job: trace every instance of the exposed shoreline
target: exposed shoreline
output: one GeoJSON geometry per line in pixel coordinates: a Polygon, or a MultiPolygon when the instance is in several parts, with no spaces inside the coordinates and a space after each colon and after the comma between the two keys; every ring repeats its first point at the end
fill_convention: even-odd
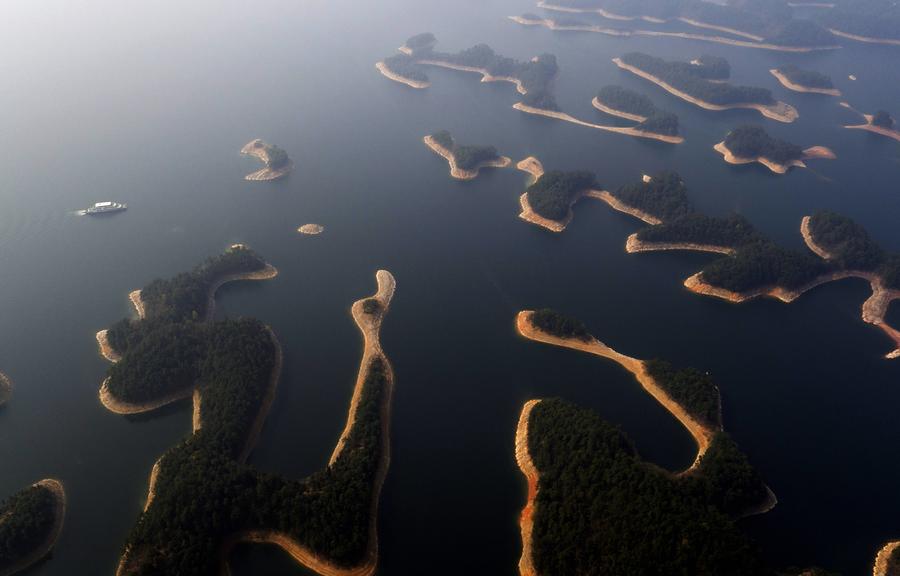
{"type": "Polygon", "coordinates": [[[522,545],[522,550],[518,566],[520,576],[536,576],[536,570],[533,563],[532,539],[536,498],[539,487],[539,474],[533,462],[529,451],[528,438],[530,417],[533,408],[539,404],[542,400],[533,399],[524,403],[517,425],[515,439],[515,457],[519,469],[526,479],[528,488],[527,501],[521,512],[519,521],[522,545]]]}
{"type": "Polygon", "coordinates": [[[774,161],[762,156],[752,158],[735,156],[730,149],[726,146],[725,141],[721,141],[712,148],[722,155],[726,162],[733,165],[741,165],[755,163],[762,164],[772,172],[781,175],[786,174],[792,167],[801,168],[806,168],[805,160],[814,159],[836,159],[836,155],[828,148],[820,146],[811,147],[804,150],[802,157],[783,164],[774,161]]]}
{"type": "Polygon", "coordinates": [[[605,202],[612,208],[617,211],[621,212],[636,218],[650,225],[657,225],[663,223],[661,220],[647,213],[626,204],[608,192],[604,191],[598,197],[605,202]]]}
{"type": "Polygon", "coordinates": [[[492,76],[487,69],[481,68],[454,64],[438,60],[423,59],[418,61],[418,64],[436,66],[459,71],[479,73],[482,75],[481,82],[485,83],[490,82],[496,82],[500,81],[513,83],[516,87],[517,91],[522,95],[528,94],[523,85],[519,79],[507,76],[492,76]]]}
{"type": "Polygon", "coordinates": [[[587,342],[572,338],[564,339],[542,331],[534,326],[531,320],[533,311],[522,311],[517,314],[516,323],[517,331],[525,338],[539,342],[586,352],[612,360],[630,372],[644,389],[687,429],[697,445],[697,454],[692,464],[678,475],[688,474],[696,469],[714,437],[721,430],[720,426],[715,428],[703,424],[690,415],[688,411],[665,391],[646,370],[644,361],[621,354],[593,337],[587,342]]]}
{"type": "Polygon", "coordinates": [[[773,68],[768,71],[786,88],[793,91],[801,93],[812,93],[840,97],[841,93],[838,89],[834,88],[829,89],[804,86],[793,82],[777,68],[773,68]]]}
{"type": "Polygon", "coordinates": [[[514,109],[530,114],[542,116],[555,119],[598,130],[617,133],[641,138],[645,138],[664,142],[670,144],[679,144],[684,142],[684,138],[680,136],[672,136],[650,132],[643,131],[636,128],[626,127],[605,126],[591,123],[580,120],[566,113],[562,112],[532,107],[520,102],[513,105],[514,109]]]}
{"type": "Polygon", "coordinates": [[[265,143],[260,139],[254,139],[246,144],[240,151],[241,154],[252,156],[263,162],[266,166],[263,168],[245,176],[244,179],[248,181],[273,181],[282,178],[290,173],[293,168],[293,160],[288,160],[287,164],[278,168],[270,168],[270,159],[265,147],[265,143]]]}
{"type": "Polygon", "coordinates": [[[45,558],[52,550],[57,542],[63,527],[67,509],[67,498],[63,484],[59,479],[49,478],[34,483],[31,487],[42,487],[50,491],[55,500],[54,515],[54,523],[45,540],[31,552],[0,573],[0,576],[11,576],[28,568],[45,558]]]}
{"type": "Polygon", "coordinates": [[[856,35],[840,31],[829,27],[829,31],[833,34],[840,37],[866,43],[882,44],[885,45],[900,46],[900,39],[894,39],[878,38],[856,35]]]}
{"type": "Polygon", "coordinates": [[[652,82],[673,95],[707,110],[718,111],[733,109],[751,109],[759,112],[766,117],[784,123],[793,122],[800,116],[794,107],[782,102],[771,105],[766,105],[751,103],[742,103],[727,105],[717,105],[696,98],[675,88],[664,81],[636,67],[627,64],[618,57],[612,60],[617,66],[638,76],[652,82]]]}
{"type": "Polygon", "coordinates": [[[714,30],[742,37],[758,43],[762,43],[764,39],[762,36],[755,35],[751,33],[741,31],[733,28],[711,24],[684,17],[678,17],[677,20],[695,27],[714,30]]]}
{"type": "MultiPolygon", "coordinates": [[[[565,230],[574,217],[573,207],[581,198],[586,197],[601,199],[602,192],[588,189],[576,194],[570,202],[567,215],[563,220],[553,220],[542,216],[534,212],[528,200],[527,191],[519,197],[521,211],[518,217],[527,222],[544,228],[552,232],[559,233],[565,230]]],[[[517,169],[527,173],[531,176],[529,185],[537,181],[544,173],[543,164],[536,158],[531,156],[524,159],[517,164],[517,169]]]]}
{"type": "Polygon", "coordinates": [[[863,115],[866,120],[866,124],[860,125],[848,125],[843,127],[847,129],[855,129],[868,131],[877,134],[891,138],[900,142],[900,130],[894,129],[890,129],[879,126],[875,126],[872,122],[874,115],[864,114],[863,115]]]}
{"type": "Polygon", "coordinates": [[[890,556],[896,548],[900,547],[900,541],[892,541],[884,545],[877,554],[873,568],[873,576],[887,576],[888,572],[890,556]]]}
{"type": "Polygon", "coordinates": [[[637,231],[628,236],[625,249],[627,253],[634,253],[664,251],[694,251],[727,255],[733,255],[736,251],[734,248],[709,244],[704,244],[684,242],[646,242],[639,239],[637,231]]]}
{"type": "Polygon", "coordinates": [[[647,15],[627,16],[617,14],[609,12],[601,8],[589,9],[582,9],[565,7],[552,4],[542,0],[537,3],[537,7],[550,11],[554,11],[568,13],[595,13],[607,19],[619,21],[633,21],[638,19],[653,23],[661,24],[667,22],[663,19],[647,15]]]}
{"type": "Polygon", "coordinates": [[[317,224],[313,223],[309,223],[298,227],[297,232],[306,235],[316,235],[321,234],[324,230],[324,226],[317,224]]]}
{"type": "Polygon", "coordinates": [[[594,97],[592,101],[593,107],[598,110],[607,114],[617,117],[637,122],[643,122],[647,120],[647,117],[618,110],[610,107],[602,103],[598,97],[594,97]]]}
{"type": "Polygon", "coordinates": [[[469,170],[459,168],[454,155],[452,151],[444,147],[440,144],[430,135],[423,137],[423,141],[432,151],[446,159],[450,167],[450,175],[454,178],[460,180],[470,180],[475,179],[483,168],[506,168],[512,163],[511,159],[505,156],[501,156],[494,160],[481,162],[474,168],[469,170]]]}
{"type": "Polygon", "coordinates": [[[0,408],[4,405],[9,401],[12,396],[13,389],[13,385],[11,379],[4,373],[0,371],[0,408]]]}
{"type": "Polygon", "coordinates": [[[387,78],[394,81],[408,86],[415,89],[425,89],[430,87],[430,82],[410,79],[390,70],[384,61],[380,61],[375,64],[376,69],[387,78]]]}

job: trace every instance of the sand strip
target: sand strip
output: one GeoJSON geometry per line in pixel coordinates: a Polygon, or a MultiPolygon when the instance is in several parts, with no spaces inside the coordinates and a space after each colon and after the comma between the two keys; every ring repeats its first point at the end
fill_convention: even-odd
{"type": "Polygon", "coordinates": [[[689,25],[696,27],[718,31],[749,39],[755,42],[761,42],[765,39],[760,36],[745,32],[732,28],[707,23],[684,17],[679,17],[678,20],[689,25]]]}
{"type": "Polygon", "coordinates": [[[626,252],[633,253],[680,250],[681,251],[694,251],[727,255],[733,255],[736,251],[734,248],[716,245],[682,242],[647,242],[643,241],[638,238],[638,233],[633,233],[627,237],[626,246],[626,252]]]}
{"type": "Polygon", "coordinates": [[[613,116],[637,122],[644,122],[648,118],[643,116],[629,113],[612,108],[602,103],[598,97],[594,97],[592,101],[593,107],[600,111],[613,116]]]}
{"type": "Polygon", "coordinates": [[[900,540],[886,543],[879,551],[876,557],[875,563],[873,567],[873,576],[888,576],[889,561],[892,553],[900,546],[900,540]]]}
{"type": "Polygon", "coordinates": [[[520,94],[525,95],[527,92],[522,82],[517,78],[505,76],[492,76],[486,69],[454,64],[438,60],[426,60],[417,61],[420,64],[441,67],[454,70],[478,73],[482,75],[481,82],[509,82],[514,84],[520,94]]]}
{"type": "Polygon", "coordinates": [[[528,492],[526,504],[521,513],[519,522],[522,542],[522,551],[518,566],[520,576],[536,576],[536,570],[533,564],[532,537],[533,530],[535,505],[539,484],[539,475],[530,455],[528,441],[529,423],[532,409],[542,401],[533,399],[526,402],[521,411],[516,430],[515,441],[515,456],[518,467],[527,480],[528,492]]]}
{"type": "Polygon", "coordinates": [[[512,162],[510,158],[502,156],[494,160],[482,162],[472,169],[468,170],[459,168],[454,155],[452,151],[444,147],[440,144],[430,135],[423,137],[423,141],[432,151],[446,159],[450,166],[450,173],[453,178],[461,180],[471,180],[477,177],[482,168],[507,168],[512,162]]]}
{"type": "Polygon", "coordinates": [[[521,103],[515,103],[512,108],[529,114],[538,115],[559,120],[594,129],[637,137],[655,140],[671,144],[679,144],[684,142],[684,138],[680,136],[672,136],[644,131],[636,128],[624,127],[605,126],[591,123],[580,120],[566,113],[532,107],[521,103]]]}
{"type": "MultiPolygon", "coordinates": [[[[845,128],[850,129],[864,130],[900,141],[900,130],[886,128],[872,124],[873,116],[874,115],[864,114],[863,115],[867,123],[862,125],[854,125],[844,126],[845,128]]],[[[844,107],[852,109],[849,104],[844,107]]]]}
{"type": "Polygon", "coordinates": [[[431,86],[429,81],[421,81],[415,80],[405,77],[390,70],[386,64],[382,61],[380,61],[375,64],[376,69],[383,75],[389,79],[408,86],[415,89],[425,89],[431,86]]]}
{"type": "Polygon", "coordinates": [[[614,209],[618,211],[629,215],[641,220],[647,224],[652,225],[662,224],[662,220],[638,209],[630,206],[621,201],[608,192],[602,192],[598,197],[614,209]]]}
{"type": "Polygon", "coordinates": [[[889,39],[868,37],[842,32],[836,29],[830,28],[829,31],[833,34],[840,37],[850,39],[861,42],[887,45],[900,46],[900,39],[889,39]]]}
{"type": "Polygon", "coordinates": [[[271,181],[279,179],[285,176],[291,172],[293,168],[293,161],[288,160],[287,164],[278,168],[273,168],[269,166],[270,160],[265,143],[260,139],[254,139],[248,143],[241,149],[240,154],[253,156],[267,165],[263,168],[244,177],[246,181],[271,181]]]}
{"type": "Polygon", "coordinates": [[[803,93],[810,93],[826,95],[840,97],[842,92],[836,89],[809,87],[794,83],[787,78],[787,76],[782,73],[777,69],[769,69],[770,73],[785,87],[793,91],[803,93]]]}

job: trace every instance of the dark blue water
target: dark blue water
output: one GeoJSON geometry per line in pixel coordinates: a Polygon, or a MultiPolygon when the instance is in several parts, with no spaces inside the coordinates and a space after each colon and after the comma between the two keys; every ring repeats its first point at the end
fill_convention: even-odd
{"type": "MultiPolygon", "coordinates": [[[[723,391],[725,423],[780,499],[774,512],[744,522],[775,565],[820,564],[847,574],[865,574],[883,541],[900,536],[897,444],[900,365],[883,360],[889,341],[858,317],[868,287],[857,279],[821,287],[790,306],[767,300],[737,306],[689,294],[680,283],[710,259],[690,254],[626,255],[622,246],[638,223],[597,203],[583,202],[567,232],[555,236],[516,219],[525,175],[514,170],[489,171],[473,183],[451,181],[445,162],[421,145],[421,136],[445,127],[462,143],[490,143],[515,160],[534,154],[550,169],[592,169],[610,189],[663,168],[681,171],[700,210],[715,214],[738,211],[785,245],[800,247],[799,219],[820,208],[835,209],[862,222],[885,247],[900,250],[897,142],[839,127],[859,120],[832,98],[789,93],[767,71],[789,61],[830,74],[855,108],[900,110],[900,60],[895,49],[853,45],[825,54],[787,55],[679,40],[623,39],[519,27],[504,16],[535,10],[526,2],[347,2],[177,3],[170,0],[141,6],[107,0],[77,7],[61,1],[10,7],[0,27],[2,138],[0,153],[0,367],[16,382],[15,398],[0,414],[0,494],[7,495],[42,477],[59,476],[69,490],[70,514],[52,560],[31,571],[39,576],[111,573],[145,496],[150,466],[190,428],[188,405],[136,422],[104,412],[95,395],[107,365],[97,355],[93,333],[130,312],[126,293],[155,277],[176,274],[235,242],[247,242],[280,269],[275,281],[224,288],[219,313],[254,316],[272,324],[286,350],[286,368],[253,464],[298,478],[324,466],[343,425],[362,346],[347,309],[353,301],[374,291],[374,271],[389,268],[399,283],[382,341],[396,368],[392,464],[380,507],[382,574],[515,574],[519,550],[517,520],[525,488],[514,461],[512,436],[522,402],[533,397],[560,396],[594,409],[629,433],[645,458],[674,470],[688,465],[695,451],[688,434],[621,369],[605,360],[523,341],[514,334],[514,313],[523,308],[554,306],[582,318],[598,337],[630,356],[664,358],[712,372],[723,391]],[[602,120],[589,103],[599,86],[614,82],[640,90],[680,116],[687,143],[672,147],[528,116],[511,109],[518,96],[509,84],[480,84],[475,75],[430,69],[432,88],[419,92],[385,80],[372,66],[409,36],[427,29],[436,33],[447,51],[487,41],[501,53],[522,59],[552,51],[562,65],[556,93],[563,108],[579,118],[602,120]],[[616,68],[609,59],[631,49],[685,60],[707,52],[728,57],[737,82],[768,87],[800,110],[799,122],[783,126],[751,112],[711,113],[695,108],[616,68]],[[840,157],[779,178],[758,167],[729,167],[711,149],[734,125],[762,121],[771,133],[803,145],[829,145],[840,157]],[[241,177],[257,167],[237,150],[255,136],[279,144],[293,156],[297,168],[286,181],[248,184],[241,177]],[[129,203],[129,212],[105,219],[78,218],[69,212],[105,198],[129,203]],[[295,228],[310,221],[327,226],[321,237],[300,237],[295,228]]],[[[301,574],[288,557],[270,547],[247,547],[234,553],[234,574],[301,574]]]]}

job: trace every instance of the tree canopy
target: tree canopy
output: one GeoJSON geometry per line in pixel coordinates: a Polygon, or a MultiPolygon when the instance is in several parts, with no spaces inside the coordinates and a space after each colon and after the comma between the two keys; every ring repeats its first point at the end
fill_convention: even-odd
{"type": "Polygon", "coordinates": [[[570,172],[550,171],[543,174],[535,183],[528,187],[526,191],[528,202],[534,212],[543,217],[551,220],[560,221],[568,216],[571,205],[581,193],[596,186],[596,178],[593,173],[582,171],[570,172]]]}
{"type": "Polygon", "coordinates": [[[751,158],[761,157],[779,164],[787,164],[803,157],[804,151],[800,146],[772,137],[761,126],[753,125],[745,125],[736,128],[729,133],[725,139],[725,145],[736,157],[751,158]]]}
{"type": "Polygon", "coordinates": [[[55,523],[57,499],[51,490],[41,485],[33,485],[9,497],[0,504],[0,557],[0,574],[4,572],[36,550],[48,539],[55,523]]]}

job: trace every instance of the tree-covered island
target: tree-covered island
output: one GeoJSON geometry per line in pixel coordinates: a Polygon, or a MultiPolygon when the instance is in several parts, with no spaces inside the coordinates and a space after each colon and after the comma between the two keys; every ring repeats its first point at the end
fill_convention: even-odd
{"type": "Polygon", "coordinates": [[[736,128],[728,133],[724,141],[716,145],[715,149],[722,154],[727,162],[733,164],[740,164],[758,162],[764,165],[775,173],[785,174],[791,166],[805,167],[803,160],[808,157],[804,149],[799,146],[771,136],[761,126],[753,125],[745,125],[736,128]]]}
{"type": "Polygon", "coordinates": [[[293,163],[284,150],[276,145],[267,143],[259,139],[255,139],[244,146],[241,151],[242,154],[253,156],[265,164],[264,168],[245,176],[245,180],[252,181],[272,181],[286,176],[293,168],[293,163]]]}
{"type": "Polygon", "coordinates": [[[651,216],[663,222],[675,220],[692,212],[693,208],[687,196],[687,188],[681,176],[677,172],[666,171],[645,180],[622,186],[611,193],[615,198],[629,207],[651,216]]]}
{"type": "Polygon", "coordinates": [[[393,292],[393,277],[381,270],[376,305],[361,299],[353,309],[354,318],[366,335],[366,347],[347,427],[329,465],[306,479],[294,480],[259,471],[244,464],[266,418],[280,373],[281,350],[273,331],[255,319],[208,320],[212,292],[224,279],[266,267],[265,262],[245,247],[237,247],[189,272],[167,280],[155,280],[141,291],[146,317],[138,320],[124,320],[109,330],[110,345],[122,356],[109,370],[104,387],[114,400],[154,409],[184,391],[194,390],[194,434],[163,454],[154,469],[147,506],[127,539],[118,574],[147,576],[159,574],[220,575],[230,545],[237,541],[272,542],[281,546],[299,561],[318,570],[370,566],[376,562],[375,523],[378,496],[387,466],[387,428],[393,373],[377,342],[377,332],[393,292]]]}
{"type": "Polygon", "coordinates": [[[793,122],[798,116],[796,109],[784,103],[776,101],[769,89],[734,85],[721,81],[724,66],[717,60],[714,64],[710,64],[701,59],[690,62],[669,61],[639,52],[631,52],[613,60],[618,66],[654,83],[682,99],[709,110],[724,110],[732,108],[748,108],[757,110],[765,116],[783,122],[793,122]]]}
{"type": "Polygon", "coordinates": [[[437,43],[437,39],[433,33],[428,32],[415,35],[409,38],[400,49],[401,52],[407,55],[414,56],[430,52],[437,43]]]}
{"type": "Polygon", "coordinates": [[[831,78],[824,74],[814,71],[802,69],[794,65],[786,65],[769,71],[780,81],[782,85],[791,90],[799,92],[809,92],[837,96],[841,94],[835,87],[831,78]]]}
{"type": "Polygon", "coordinates": [[[821,23],[835,34],[841,37],[864,42],[894,45],[900,45],[900,6],[892,0],[840,0],[833,9],[824,11],[820,16],[821,23]]]}
{"type": "Polygon", "coordinates": [[[46,557],[52,549],[62,529],[66,510],[66,496],[62,483],[54,479],[44,479],[5,499],[0,505],[0,574],[7,576],[20,572],[46,557]]]}
{"type": "Polygon", "coordinates": [[[458,145],[448,131],[443,130],[425,137],[424,142],[433,151],[446,159],[450,165],[450,172],[452,177],[463,180],[468,180],[477,177],[481,168],[490,167],[502,168],[511,165],[511,160],[507,157],[501,156],[494,146],[474,145],[458,145]]]}
{"type": "Polygon", "coordinates": [[[644,95],[617,85],[610,85],[602,87],[594,101],[594,106],[603,112],[638,122],[637,129],[648,132],[673,136],[677,136],[679,131],[679,124],[677,115],[657,108],[650,99],[644,95]]]}
{"type": "Polygon", "coordinates": [[[528,221],[545,227],[558,232],[564,229],[572,217],[572,206],[583,196],[592,192],[597,186],[596,177],[593,173],[585,171],[566,172],[560,171],[549,171],[540,175],[535,182],[528,187],[520,200],[523,210],[520,217],[528,221]]]}

